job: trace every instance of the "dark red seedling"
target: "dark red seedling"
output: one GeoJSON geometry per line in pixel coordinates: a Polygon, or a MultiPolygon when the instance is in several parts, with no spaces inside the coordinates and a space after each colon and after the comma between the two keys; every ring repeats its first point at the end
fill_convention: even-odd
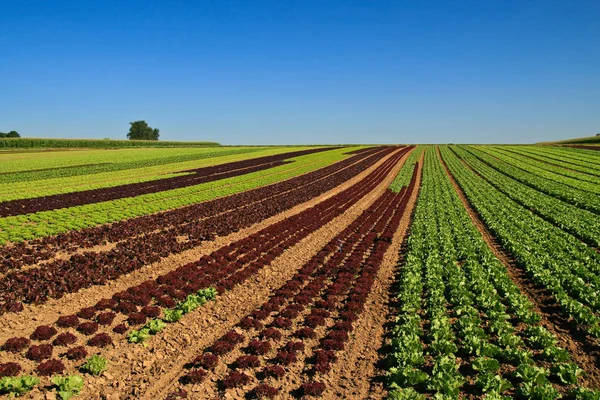
{"type": "Polygon", "coordinates": [[[107,309],[114,309],[118,304],[118,302],[114,299],[101,299],[95,306],[96,310],[101,311],[107,309]]]}
{"type": "Polygon", "coordinates": [[[251,354],[258,355],[263,355],[268,353],[271,349],[271,343],[266,341],[259,341],[255,339],[251,341],[250,342],[246,349],[247,352],[251,354]]]}
{"type": "Polygon", "coordinates": [[[43,362],[37,366],[36,371],[39,375],[44,376],[49,376],[61,373],[66,369],[62,361],[53,359],[43,362]]]}
{"type": "Polygon", "coordinates": [[[97,315],[96,317],[96,321],[101,325],[111,325],[116,315],[114,312],[108,311],[109,312],[104,312],[97,315]]]}
{"type": "Polygon", "coordinates": [[[260,366],[260,361],[257,356],[251,355],[243,355],[239,357],[238,357],[233,364],[236,369],[245,369],[254,368],[260,366]]]}
{"type": "Polygon", "coordinates": [[[0,364],[0,378],[5,377],[16,376],[22,371],[22,367],[17,363],[13,362],[7,362],[9,363],[4,363],[0,364]]]}
{"type": "Polygon", "coordinates": [[[79,325],[79,318],[75,315],[70,315],[66,316],[60,316],[56,322],[56,325],[63,328],[76,327],[79,325]]]}
{"type": "Polygon", "coordinates": [[[300,352],[304,351],[305,346],[303,345],[305,344],[300,341],[289,341],[285,346],[285,350],[289,352],[300,352]]]}
{"type": "Polygon", "coordinates": [[[15,337],[7,340],[2,347],[3,350],[8,352],[17,353],[23,350],[29,346],[30,342],[29,338],[19,337],[15,337]]]}
{"type": "Polygon", "coordinates": [[[202,369],[197,369],[189,372],[180,378],[180,382],[184,384],[197,384],[202,382],[206,376],[208,372],[202,369]]]}
{"type": "Polygon", "coordinates": [[[308,327],[303,327],[294,332],[294,336],[298,338],[314,338],[316,335],[315,331],[312,328],[308,327]]]}
{"type": "Polygon", "coordinates": [[[87,357],[88,353],[85,347],[83,346],[79,346],[71,349],[67,351],[66,356],[68,359],[73,360],[79,360],[83,359],[87,357]]]}
{"type": "Polygon", "coordinates": [[[253,328],[257,330],[261,330],[263,326],[261,322],[250,317],[245,317],[245,318],[241,320],[239,326],[246,330],[248,330],[253,328]]]}
{"type": "Polygon", "coordinates": [[[229,352],[234,349],[234,344],[230,342],[224,341],[216,341],[211,347],[211,352],[215,355],[220,356],[225,354],[229,352]]]}
{"type": "Polygon", "coordinates": [[[141,309],[141,312],[144,314],[149,318],[155,318],[159,316],[161,311],[160,307],[154,306],[146,306],[141,309]]]}
{"type": "Polygon", "coordinates": [[[67,332],[68,333],[64,333],[60,334],[54,339],[53,344],[55,346],[67,346],[76,342],[77,340],[76,336],[71,333],[67,332]]]}
{"type": "Polygon", "coordinates": [[[52,357],[53,346],[49,344],[44,344],[40,345],[32,345],[28,350],[26,354],[27,358],[34,361],[41,361],[45,359],[48,359],[52,357]]]}
{"type": "Polygon", "coordinates": [[[324,320],[326,319],[321,316],[315,315],[310,315],[305,318],[305,325],[311,328],[315,328],[319,326],[325,325],[326,321],[324,320]]]}
{"type": "Polygon", "coordinates": [[[264,368],[262,372],[267,377],[279,378],[285,375],[285,370],[282,366],[278,365],[269,365],[264,368]]]}
{"type": "Polygon", "coordinates": [[[88,307],[80,310],[77,314],[77,315],[79,318],[88,319],[92,319],[96,313],[97,311],[95,307],[88,307]]]}
{"type": "Polygon", "coordinates": [[[244,335],[243,335],[232,330],[225,334],[221,339],[221,340],[226,341],[228,341],[234,344],[238,344],[243,342],[244,340],[244,335]]]}
{"type": "Polygon", "coordinates": [[[85,323],[81,323],[78,327],[77,330],[85,335],[91,335],[97,332],[99,326],[98,323],[94,322],[83,322],[85,323]]]}
{"type": "Polygon", "coordinates": [[[282,317],[278,317],[273,321],[273,325],[279,328],[283,329],[287,329],[291,327],[292,326],[292,322],[290,319],[282,317]]]}
{"type": "Polygon", "coordinates": [[[294,352],[290,352],[283,350],[279,350],[275,358],[275,360],[278,364],[282,365],[287,366],[297,361],[297,357],[295,353],[294,352]]]}
{"type": "Polygon", "coordinates": [[[301,389],[302,393],[306,396],[312,396],[316,397],[322,395],[325,389],[325,384],[321,382],[315,381],[311,381],[313,382],[309,382],[302,384],[301,389]]]}
{"type": "Polygon", "coordinates": [[[201,367],[206,370],[212,370],[217,366],[219,358],[215,355],[211,353],[205,353],[195,358],[192,364],[195,366],[197,366],[201,367]]]}
{"type": "Polygon", "coordinates": [[[143,324],[147,321],[147,316],[145,314],[136,312],[134,313],[130,313],[127,319],[127,323],[128,322],[130,326],[134,326],[143,324]]]}
{"type": "Polygon", "coordinates": [[[248,375],[237,371],[231,371],[223,380],[223,386],[227,389],[229,389],[243,386],[249,383],[251,379],[248,375]]]}
{"type": "Polygon", "coordinates": [[[90,346],[103,348],[113,343],[112,339],[108,334],[104,333],[101,333],[96,335],[88,341],[88,345],[90,346]]]}
{"type": "Polygon", "coordinates": [[[137,312],[138,308],[134,303],[127,301],[122,301],[116,306],[115,311],[116,311],[127,315],[131,313],[137,312]]]}
{"type": "Polygon", "coordinates": [[[276,388],[266,384],[260,384],[254,388],[251,392],[250,394],[252,398],[260,399],[269,398],[275,398],[277,395],[279,391],[280,390],[276,388]]]}
{"type": "Polygon", "coordinates": [[[176,306],[177,302],[170,297],[166,296],[160,296],[155,299],[157,305],[158,305],[165,308],[173,308],[176,306]]]}
{"type": "Polygon", "coordinates": [[[124,323],[122,323],[117,325],[113,328],[113,332],[120,334],[124,334],[128,330],[128,326],[124,323]]]}
{"type": "Polygon", "coordinates": [[[259,333],[259,337],[262,339],[271,339],[278,340],[282,337],[282,333],[278,330],[274,328],[267,328],[265,329],[259,333]]]}
{"type": "Polygon", "coordinates": [[[32,340],[36,340],[40,341],[47,340],[53,337],[53,336],[57,334],[57,330],[53,327],[49,326],[38,326],[31,335],[30,337],[32,340]]]}

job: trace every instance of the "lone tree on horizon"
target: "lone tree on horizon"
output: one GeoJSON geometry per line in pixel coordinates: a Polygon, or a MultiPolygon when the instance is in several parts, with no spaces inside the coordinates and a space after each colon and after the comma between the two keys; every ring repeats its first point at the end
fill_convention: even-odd
{"type": "Polygon", "coordinates": [[[126,137],[131,140],[158,140],[159,136],[159,129],[154,129],[149,126],[143,119],[139,121],[135,121],[130,123],[130,129],[126,137]]]}
{"type": "Polygon", "coordinates": [[[21,137],[19,133],[18,132],[13,130],[7,133],[0,132],[0,138],[19,138],[21,137]]]}

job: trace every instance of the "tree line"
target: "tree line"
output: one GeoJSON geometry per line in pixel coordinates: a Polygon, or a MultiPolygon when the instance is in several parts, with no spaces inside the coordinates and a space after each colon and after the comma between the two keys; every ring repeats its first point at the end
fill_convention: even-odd
{"type": "Polygon", "coordinates": [[[18,132],[13,130],[14,131],[7,132],[9,133],[0,132],[0,138],[17,138],[21,137],[19,133],[18,132]]]}

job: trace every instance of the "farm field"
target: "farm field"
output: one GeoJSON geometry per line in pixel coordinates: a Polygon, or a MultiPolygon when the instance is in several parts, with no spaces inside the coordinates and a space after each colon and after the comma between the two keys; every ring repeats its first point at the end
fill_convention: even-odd
{"type": "Polygon", "coordinates": [[[51,399],[263,399],[323,398],[328,399],[504,399],[600,399],[600,152],[590,148],[561,146],[429,145],[383,146],[229,147],[218,146],[98,149],[56,149],[52,151],[1,151],[0,162],[0,398],[51,399]]]}

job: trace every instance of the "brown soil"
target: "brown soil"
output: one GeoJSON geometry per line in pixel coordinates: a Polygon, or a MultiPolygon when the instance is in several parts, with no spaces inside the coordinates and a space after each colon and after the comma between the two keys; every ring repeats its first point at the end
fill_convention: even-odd
{"type": "Polygon", "coordinates": [[[419,162],[415,188],[408,203],[398,229],[387,252],[366,303],[365,310],[358,321],[353,332],[353,336],[346,346],[350,351],[343,352],[328,375],[323,380],[326,384],[326,390],[322,398],[337,399],[380,399],[385,397],[386,392],[380,378],[381,372],[377,366],[380,359],[379,350],[384,345],[386,324],[394,313],[388,301],[398,266],[398,255],[408,232],[419,191],[424,152],[419,162]]]}
{"type": "Polygon", "coordinates": [[[460,187],[452,175],[442,158],[438,148],[438,157],[459,197],[471,219],[482,235],[484,240],[495,255],[505,266],[510,277],[520,289],[522,293],[528,297],[535,309],[542,317],[540,324],[554,334],[559,341],[559,345],[568,350],[574,360],[587,374],[579,381],[592,388],[600,388],[600,347],[597,340],[587,337],[577,328],[576,324],[560,315],[560,309],[551,295],[546,289],[535,284],[527,276],[523,269],[518,267],[514,258],[505,250],[483,222],[478,214],[471,205],[460,187]]]}

